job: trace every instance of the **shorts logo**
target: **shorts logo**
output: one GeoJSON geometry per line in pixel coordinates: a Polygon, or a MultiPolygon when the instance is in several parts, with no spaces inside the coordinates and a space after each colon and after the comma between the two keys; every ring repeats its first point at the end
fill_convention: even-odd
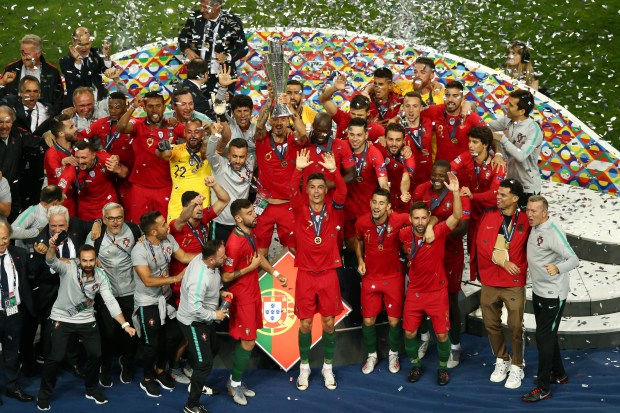
{"type": "Polygon", "coordinates": [[[55,329],[58,329],[60,327],[61,323],[59,321],[55,321],[54,325],[55,329]]]}
{"type": "Polygon", "coordinates": [[[155,324],[155,322],[153,318],[149,319],[148,322],[149,326],[153,327],[155,324]]]}
{"type": "Polygon", "coordinates": [[[250,335],[250,330],[249,328],[245,328],[245,335],[248,336],[250,335]]]}
{"type": "Polygon", "coordinates": [[[201,337],[204,343],[205,342],[207,341],[207,335],[206,333],[202,333],[201,337]]]}

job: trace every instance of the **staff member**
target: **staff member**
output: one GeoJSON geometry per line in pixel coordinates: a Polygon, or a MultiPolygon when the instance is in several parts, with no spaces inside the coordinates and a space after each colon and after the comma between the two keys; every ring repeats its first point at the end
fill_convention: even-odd
{"type": "Polygon", "coordinates": [[[187,403],[184,408],[184,413],[204,413],[208,411],[200,403],[200,397],[205,381],[213,366],[213,355],[217,347],[217,339],[213,321],[217,320],[222,321],[227,314],[227,310],[218,310],[219,296],[233,298],[233,294],[226,291],[220,291],[223,285],[220,277],[220,269],[226,260],[225,247],[223,241],[207,241],[204,247],[200,258],[194,258],[188,266],[181,287],[181,297],[177,317],[181,331],[189,343],[189,349],[195,362],[190,385],[190,392],[187,403]]]}
{"type": "MultiPolygon", "coordinates": [[[[34,315],[34,309],[27,277],[27,252],[22,248],[10,245],[11,227],[5,218],[0,218],[0,341],[2,348],[7,396],[23,402],[29,402],[35,399],[21,390],[18,383],[19,371],[19,351],[22,322],[22,313],[27,312],[34,315]]],[[[0,405],[4,404],[0,399],[0,405]]]]}
{"type": "Polygon", "coordinates": [[[557,334],[568,294],[570,279],[569,272],[579,266],[579,260],[567,241],[564,234],[555,223],[550,220],[548,214],[548,201],[542,196],[536,195],[529,198],[526,211],[529,223],[532,229],[528,239],[527,250],[527,257],[532,287],[532,293],[536,326],[536,340],[539,357],[537,387],[521,396],[523,402],[534,402],[551,398],[550,382],[563,384],[569,382],[565,371],[560,353],[557,334]]]}

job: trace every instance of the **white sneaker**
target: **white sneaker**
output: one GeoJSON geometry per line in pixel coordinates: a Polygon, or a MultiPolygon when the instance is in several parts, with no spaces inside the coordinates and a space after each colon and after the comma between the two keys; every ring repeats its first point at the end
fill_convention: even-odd
{"type": "Polygon", "coordinates": [[[399,358],[398,353],[390,353],[389,356],[389,370],[391,373],[395,373],[399,372],[400,368],[399,358]]]}
{"type": "Polygon", "coordinates": [[[334,390],[337,388],[337,384],[335,378],[335,376],[332,369],[328,369],[324,368],[322,370],[322,374],[324,378],[324,384],[326,388],[330,390],[334,390]]]}
{"type": "Polygon", "coordinates": [[[519,388],[524,377],[524,372],[523,368],[521,368],[515,365],[511,365],[509,374],[504,387],[511,389],[515,389],[519,388]]]}
{"type": "Polygon", "coordinates": [[[461,350],[460,348],[458,349],[451,349],[450,355],[447,364],[447,368],[454,368],[458,366],[460,362],[460,356],[461,350]]]}
{"type": "Polygon", "coordinates": [[[502,382],[506,377],[510,369],[511,364],[510,360],[505,361],[501,358],[497,358],[496,361],[494,370],[490,377],[490,381],[495,382],[502,382]]]}
{"type": "Polygon", "coordinates": [[[427,340],[421,340],[420,345],[418,351],[418,357],[420,360],[424,358],[424,356],[425,356],[430,344],[430,338],[427,340]]]}
{"type": "Polygon", "coordinates": [[[366,361],[366,362],[362,368],[362,372],[365,374],[369,374],[373,372],[377,363],[377,356],[375,355],[369,355],[366,361]]]}
{"type": "Polygon", "coordinates": [[[306,368],[302,367],[300,369],[300,373],[297,379],[296,385],[298,389],[298,390],[302,391],[307,389],[309,384],[309,377],[311,372],[310,368],[306,368]]]}

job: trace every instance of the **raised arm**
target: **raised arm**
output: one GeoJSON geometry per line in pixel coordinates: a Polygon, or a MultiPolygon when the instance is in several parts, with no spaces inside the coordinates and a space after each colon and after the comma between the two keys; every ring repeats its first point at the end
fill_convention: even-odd
{"type": "Polygon", "coordinates": [[[337,113],[338,109],[337,105],[332,101],[332,97],[336,92],[344,90],[346,86],[346,77],[340,74],[338,74],[334,81],[333,85],[326,88],[320,96],[319,94],[319,100],[325,109],[328,114],[332,117],[337,113]]]}
{"type": "Polygon", "coordinates": [[[130,121],[135,110],[139,108],[142,104],[144,97],[140,95],[135,96],[128,108],[127,112],[120,118],[117,124],[116,130],[120,133],[129,133],[133,132],[133,126],[130,121]]]}
{"type": "Polygon", "coordinates": [[[457,177],[452,173],[448,171],[449,184],[444,183],[448,189],[453,195],[453,210],[452,214],[446,221],[446,225],[453,231],[458,225],[463,213],[461,199],[459,195],[459,183],[457,177]]]}

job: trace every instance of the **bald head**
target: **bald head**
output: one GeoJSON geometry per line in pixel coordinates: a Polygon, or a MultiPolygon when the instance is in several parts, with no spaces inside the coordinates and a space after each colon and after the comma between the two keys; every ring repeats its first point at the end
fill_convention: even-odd
{"type": "Polygon", "coordinates": [[[313,122],[313,129],[319,128],[322,129],[327,128],[325,127],[331,128],[332,120],[331,116],[328,114],[324,112],[319,112],[315,117],[315,118],[313,122]]]}

